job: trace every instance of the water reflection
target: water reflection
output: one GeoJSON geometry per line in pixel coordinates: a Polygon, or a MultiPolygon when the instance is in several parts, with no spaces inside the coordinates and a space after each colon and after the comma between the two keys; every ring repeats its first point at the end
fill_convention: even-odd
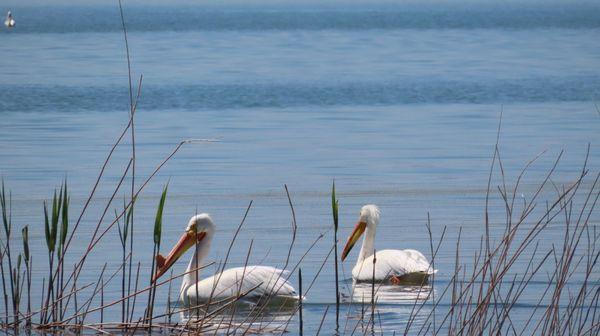
{"type": "Polygon", "coordinates": [[[346,294],[342,294],[346,302],[351,301],[357,303],[363,303],[370,304],[372,300],[372,294],[375,293],[375,302],[379,304],[403,304],[415,302],[415,301],[420,302],[430,299],[435,291],[431,285],[422,286],[408,285],[402,286],[386,284],[377,284],[377,282],[373,288],[372,284],[366,283],[357,283],[352,286],[350,295],[346,294]]]}
{"type": "Polygon", "coordinates": [[[222,305],[217,305],[208,309],[204,308],[191,310],[180,307],[180,323],[191,329],[199,328],[204,332],[209,332],[233,334],[240,333],[280,333],[284,332],[292,320],[297,311],[297,306],[294,304],[287,304],[279,302],[272,303],[265,305],[257,305],[242,301],[230,305],[224,310],[222,305]]]}
{"type": "Polygon", "coordinates": [[[402,286],[376,283],[374,287],[368,283],[356,283],[351,288],[351,294],[343,295],[344,302],[351,303],[351,307],[348,313],[348,323],[346,323],[346,331],[359,331],[364,334],[376,334],[403,330],[407,325],[414,324],[421,325],[431,313],[432,306],[426,304],[433,296],[435,291],[431,285],[424,286],[406,285],[402,286]],[[372,295],[374,291],[374,301],[372,295]]]}

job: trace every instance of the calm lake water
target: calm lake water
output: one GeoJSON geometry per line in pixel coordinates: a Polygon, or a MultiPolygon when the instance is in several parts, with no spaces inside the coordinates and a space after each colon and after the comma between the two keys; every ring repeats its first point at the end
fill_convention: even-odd
{"type": "MultiPolygon", "coordinates": [[[[134,262],[141,261],[144,284],[150,268],[155,207],[162,187],[169,182],[169,195],[164,216],[163,251],[174,245],[191,215],[209,211],[219,228],[208,261],[221,261],[250,201],[254,202],[229,258],[230,266],[242,266],[252,240],[251,262],[283,267],[291,238],[291,214],[283,184],[289,187],[297,216],[298,232],[290,263],[295,264],[320,234],[325,234],[301,263],[306,288],[316,275],[331,246],[330,187],[334,178],[338,189],[342,245],[354,225],[361,204],[377,203],[382,212],[375,248],[415,248],[430,256],[426,217],[430,214],[434,238],[438,240],[445,225],[448,233],[435,262],[439,272],[433,289],[440,293],[453,275],[456,237],[462,226],[461,252],[469,257],[478,249],[484,228],[485,193],[501,110],[503,114],[500,148],[507,181],[512,186],[522,167],[540,152],[547,151],[526,174],[519,196],[528,200],[560,152],[565,150],[553,181],[558,185],[571,183],[580,172],[590,143],[589,167],[595,176],[600,165],[600,114],[594,104],[600,94],[600,6],[596,4],[531,4],[445,5],[433,4],[383,6],[229,6],[125,7],[134,78],[143,74],[143,88],[136,118],[136,185],[142,182],[182,139],[217,138],[219,143],[186,144],[143,192],[136,210],[134,262]]],[[[24,6],[11,8],[18,26],[0,32],[0,174],[12,193],[14,226],[30,225],[36,285],[46,275],[42,204],[66,176],[72,193],[72,217],[80,212],[98,174],[103,161],[128,119],[127,63],[117,4],[103,7],[24,6]]],[[[129,140],[119,147],[76,237],[71,263],[76,262],[130,157],[129,140]]],[[[309,291],[304,309],[305,331],[313,335],[327,306],[336,303],[331,258],[309,291]]],[[[117,231],[111,231],[89,257],[79,283],[95,281],[105,261],[112,272],[119,266],[120,246],[117,231]]],[[[411,293],[393,293],[380,308],[382,332],[403,331],[413,303],[411,293]]],[[[520,325],[528,318],[548,279],[542,273],[514,309],[513,324],[520,325]]],[[[495,234],[503,229],[504,215],[499,193],[492,193],[491,219],[495,234]]],[[[558,221],[543,234],[543,246],[562,242],[565,230],[558,221]]],[[[102,225],[107,226],[130,188],[128,178],[102,225]]],[[[114,281],[105,290],[106,300],[119,298],[120,281],[114,281]]],[[[155,311],[165,311],[167,296],[165,287],[157,295],[155,311]]],[[[343,265],[343,279],[348,279],[357,254],[355,250],[343,265]]],[[[331,332],[335,316],[330,308],[324,327],[331,332]]],[[[121,318],[117,309],[105,312],[108,321],[121,318]]],[[[176,263],[175,271],[184,271],[188,256],[176,263]]],[[[597,226],[600,219],[597,210],[590,221],[597,226]]],[[[297,332],[294,316],[288,330],[297,332]]],[[[518,263],[516,273],[527,265],[518,263]]],[[[544,199],[554,196],[550,189],[544,199]]]]}

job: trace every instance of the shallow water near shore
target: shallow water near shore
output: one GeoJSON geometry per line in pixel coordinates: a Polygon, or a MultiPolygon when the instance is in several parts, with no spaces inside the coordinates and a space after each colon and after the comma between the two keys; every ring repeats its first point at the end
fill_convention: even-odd
{"type": "MultiPolygon", "coordinates": [[[[141,99],[136,116],[136,186],[140,184],[182,139],[212,138],[220,142],[186,144],[142,193],[135,212],[133,260],[141,262],[141,282],[147,285],[155,210],[163,185],[170,184],[164,217],[162,251],[171,248],[194,213],[210,212],[218,228],[208,261],[222,261],[250,200],[253,204],[228,259],[230,267],[243,265],[252,240],[251,262],[283,267],[291,240],[292,216],[284,188],[287,183],[299,226],[289,265],[294,266],[317,238],[323,234],[301,263],[307,300],[304,305],[304,332],[314,335],[328,306],[323,330],[333,331],[335,298],[332,255],[321,269],[332,243],[331,184],[335,178],[340,207],[340,245],[346,241],[362,204],[375,203],[382,209],[375,248],[413,248],[431,256],[427,222],[429,214],[435,241],[446,226],[447,232],[436,259],[437,277],[429,290],[439,296],[453,275],[456,240],[461,227],[460,252],[468,258],[479,249],[484,229],[485,194],[501,111],[500,152],[507,183],[512,185],[525,164],[545,150],[545,154],[529,168],[519,190],[519,200],[529,200],[560,152],[564,151],[552,183],[569,185],[580,175],[590,143],[588,166],[594,176],[600,166],[600,113],[594,103],[600,92],[600,6],[591,4],[483,6],[475,10],[466,5],[449,8],[429,5],[358,7],[227,7],[125,7],[135,77],[144,74],[141,99]]],[[[17,28],[0,32],[0,175],[11,192],[14,226],[29,224],[36,285],[46,274],[42,203],[66,176],[72,195],[72,218],[80,212],[106,156],[128,119],[127,67],[117,7],[13,7],[17,28]],[[66,15],[75,18],[66,24],[57,19],[66,15]]],[[[130,158],[129,138],[117,150],[72,247],[72,265],[88,243],[93,229],[130,158]]],[[[403,332],[421,288],[383,288],[378,305],[378,330],[403,332]]],[[[96,280],[105,261],[112,274],[122,258],[117,232],[112,230],[92,253],[79,280],[82,285],[96,280]]],[[[343,330],[351,334],[361,314],[360,299],[350,306],[350,276],[357,252],[353,251],[342,266],[343,330]]],[[[541,273],[513,309],[515,327],[524,324],[549,280],[541,273]]],[[[494,235],[504,231],[504,207],[495,187],[502,183],[497,170],[492,181],[491,224],[494,235]]],[[[544,230],[541,249],[563,241],[564,229],[558,221],[544,230]]],[[[282,313],[271,319],[297,333],[297,317],[282,313]]],[[[167,309],[167,287],[160,287],[154,312],[167,309]]],[[[106,301],[120,297],[120,281],[113,282],[105,289],[106,301]]],[[[119,209],[132,183],[128,177],[111,208],[119,209]]],[[[412,323],[417,325],[429,314],[433,306],[427,303],[412,323]]],[[[105,311],[105,320],[119,321],[119,309],[105,311]]],[[[173,269],[182,273],[188,259],[186,254],[173,269]]],[[[596,210],[589,221],[596,228],[600,217],[596,210]]],[[[582,283],[581,274],[574,274],[573,284],[582,283]]],[[[556,195],[549,189],[543,199],[551,199],[556,195]]],[[[518,263],[513,270],[524,270],[527,265],[518,263]]],[[[109,214],[103,227],[113,221],[109,214]]],[[[296,272],[290,279],[297,286],[296,272]]],[[[35,303],[41,294],[33,293],[35,303]]]]}

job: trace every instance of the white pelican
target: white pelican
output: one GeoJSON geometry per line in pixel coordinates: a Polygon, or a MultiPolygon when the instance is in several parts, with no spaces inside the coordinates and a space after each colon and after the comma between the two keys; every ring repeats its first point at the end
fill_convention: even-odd
{"type": "Polygon", "coordinates": [[[11,11],[8,11],[6,19],[4,23],[6,27],[10,28],[14,27],[16,23],[14,19],[13,20],[11,11]]]}
{"type": "Polygon", "coordinates": [[[288,271],[266,266],[251,266],[231,268],[220,273],[199,281],[197,277],[199,271],[190,271],[196,269],[202,265],[202,261],[208,254],[215,231],[215,226],[209,214],[202,213],[191,218],[185,231],[177,243],[172,249],[166,258],[159,254],[157,256],[157,270],[153,280],[154,282],[162,275],[189,249],[195,246],[195,251],[188,265],[186,272],[190,272],[183,277],[180,294],[180,300],[187,306],[193,305],[211,300],[215,301],[235,297],[240,294],[250,293],[242,299],[251,303],[294,302],[299,299],[295,289],[286,279],[288,271]]]}
{"type": "MultiPolygon", "coordinates": [[[[423,284],[427,282],[429,275],[433,274],[438,271],[432,269],[426,258],[421,252],[410,249],[404,250],[381,250],[376,252],[376,260],[374,277],[376,282],[390,282],[393,284],[423,284]]],[[[345,246],[341,256],[343,262],[356,242],[364,232],[365,234],[361,250],[359,254],[357,262],[352,271],[353,280],[357,282],[372,281],[373,277],[373,266],[374,240],[377,226],[379,222],[380,211],[376,205],[366,205],[361,208],[359,219],[345,246]]]]}

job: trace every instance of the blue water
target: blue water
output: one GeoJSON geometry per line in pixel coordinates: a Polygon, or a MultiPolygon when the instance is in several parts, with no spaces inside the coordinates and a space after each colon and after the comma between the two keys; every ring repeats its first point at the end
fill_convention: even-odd
{"type": "MultiPolygon", "coordinates": [[[[176,241],[191,214],[210,211],[219,229],[208,261],[221,261],[250,200],[254,203],[228,263],[242,265],[253,239],[252,262],[283,266],[291,237],[291,215],[283,184],[288,184],[298,219],[298,236],[291,259],[294,264],[322,232],[326,234],[301,263],[306,284],[314,278],[331,245],[330,186],[335,178],[340,200],[341,240],[347,238],[362,203],[379,204],[383,218],[377,234],[376,248],[416,248],[430,256],[426,221],[429,212],[435,238],[447,226],[447,242],[442,244],[435,267],[440,270],[433,289],[439,294],[448,283],[454,268],[455,240],[462,226],[461,246],[466,256],[478,249],[483,229],[485,193],[500,114],[503,110],[500,146],[507,183],[513,183],[526,163],[542,151],[547,151],[530,169],[521,187],[522,198],[529,199],[559,153],[564,150],[553,183],[570,184],[580,172],[590,143],[589,167],[593,176],[599,169],[600,114],[594,104],[600,94],[600,6],[592,3],[467,4],[341,5],[297,5],[125,6],[135,83],[143,75],[142,91],[136,118],[137,186],[182,139],[215,138],[219,143],[186,144],[142,193],[136,212],[135,261],[141,261],[144,280],[150,268],[152,222],[160,190],[169,182],[163,241],[164,250],[176,241]]],[[[112,143],[126,124],[129,102],[124,44],[117,4],[109,6],[13,6],[17,28],[0,30],[0,172],[12,194],[15,226],[31,225],[37,283],[45,274],[42,203],[66,175],[71,188],[73,217],[79,213],[112,143]]],[[[128,137],[108,167],[94,203],[79,230],[72,254],[82,251],[130,156],[128,137]]],[[[314,334],[327,305],[335,303],[333,273],[329,262],[307,295],[304,330],[314,334]]],[[[80,283],[94,281],[105,261],[114,272],[121,256],[117,232],[110,231],[87,261],[80,283]]],[[[403,331],[412,307],[413,293],[391,293],[380,309],[382,332],[403,331]]],[[[523,323],[532,311],[548,278],[539,276],[514,310],[513,324],[523,323]]],[[[503,230],[504,213],[498,193],[492,194],[492,228],[503,230]]],[[[563,242],[564,229],[558,222],[544,233],[543,243],[563,242]]],[[[110,209],[119,208],[129,189],[129,178],[110,209]]],[[[166,287],[157,296],[156,312],[166,310],[166,287]]],[[[117,298],[120,290],[118,280],[105,290],[108,298],[117,298]]],[[[348,279],[355,256],[354,251],[344,264],[344,279],[348,279]]],[[[334,313],[331,306],[325,325],[331,331],[334,313]]],[[[120,312],[105,311],[109,320],[119,320],[120,312]]],[[[185,256],[174,268],[182,271],[187,261],[185,256]]],[[[598,225],[598,211],[592,213],[592,225],[598,225]]],[[[287,329],[297,331],[295,316],[287,329]]],[[[354,314],[349,320],[350,331],[356,322],[354,314]]],[[[112,209],[102,227],[110,224],[112,209]]],[[[553,199],[551,188],[543,199],[553,199]]],[[[516,272],[527,266],[518,262],[516,272]]],[[[492,186],[502,183],[497,175],[492,186]]]]}

